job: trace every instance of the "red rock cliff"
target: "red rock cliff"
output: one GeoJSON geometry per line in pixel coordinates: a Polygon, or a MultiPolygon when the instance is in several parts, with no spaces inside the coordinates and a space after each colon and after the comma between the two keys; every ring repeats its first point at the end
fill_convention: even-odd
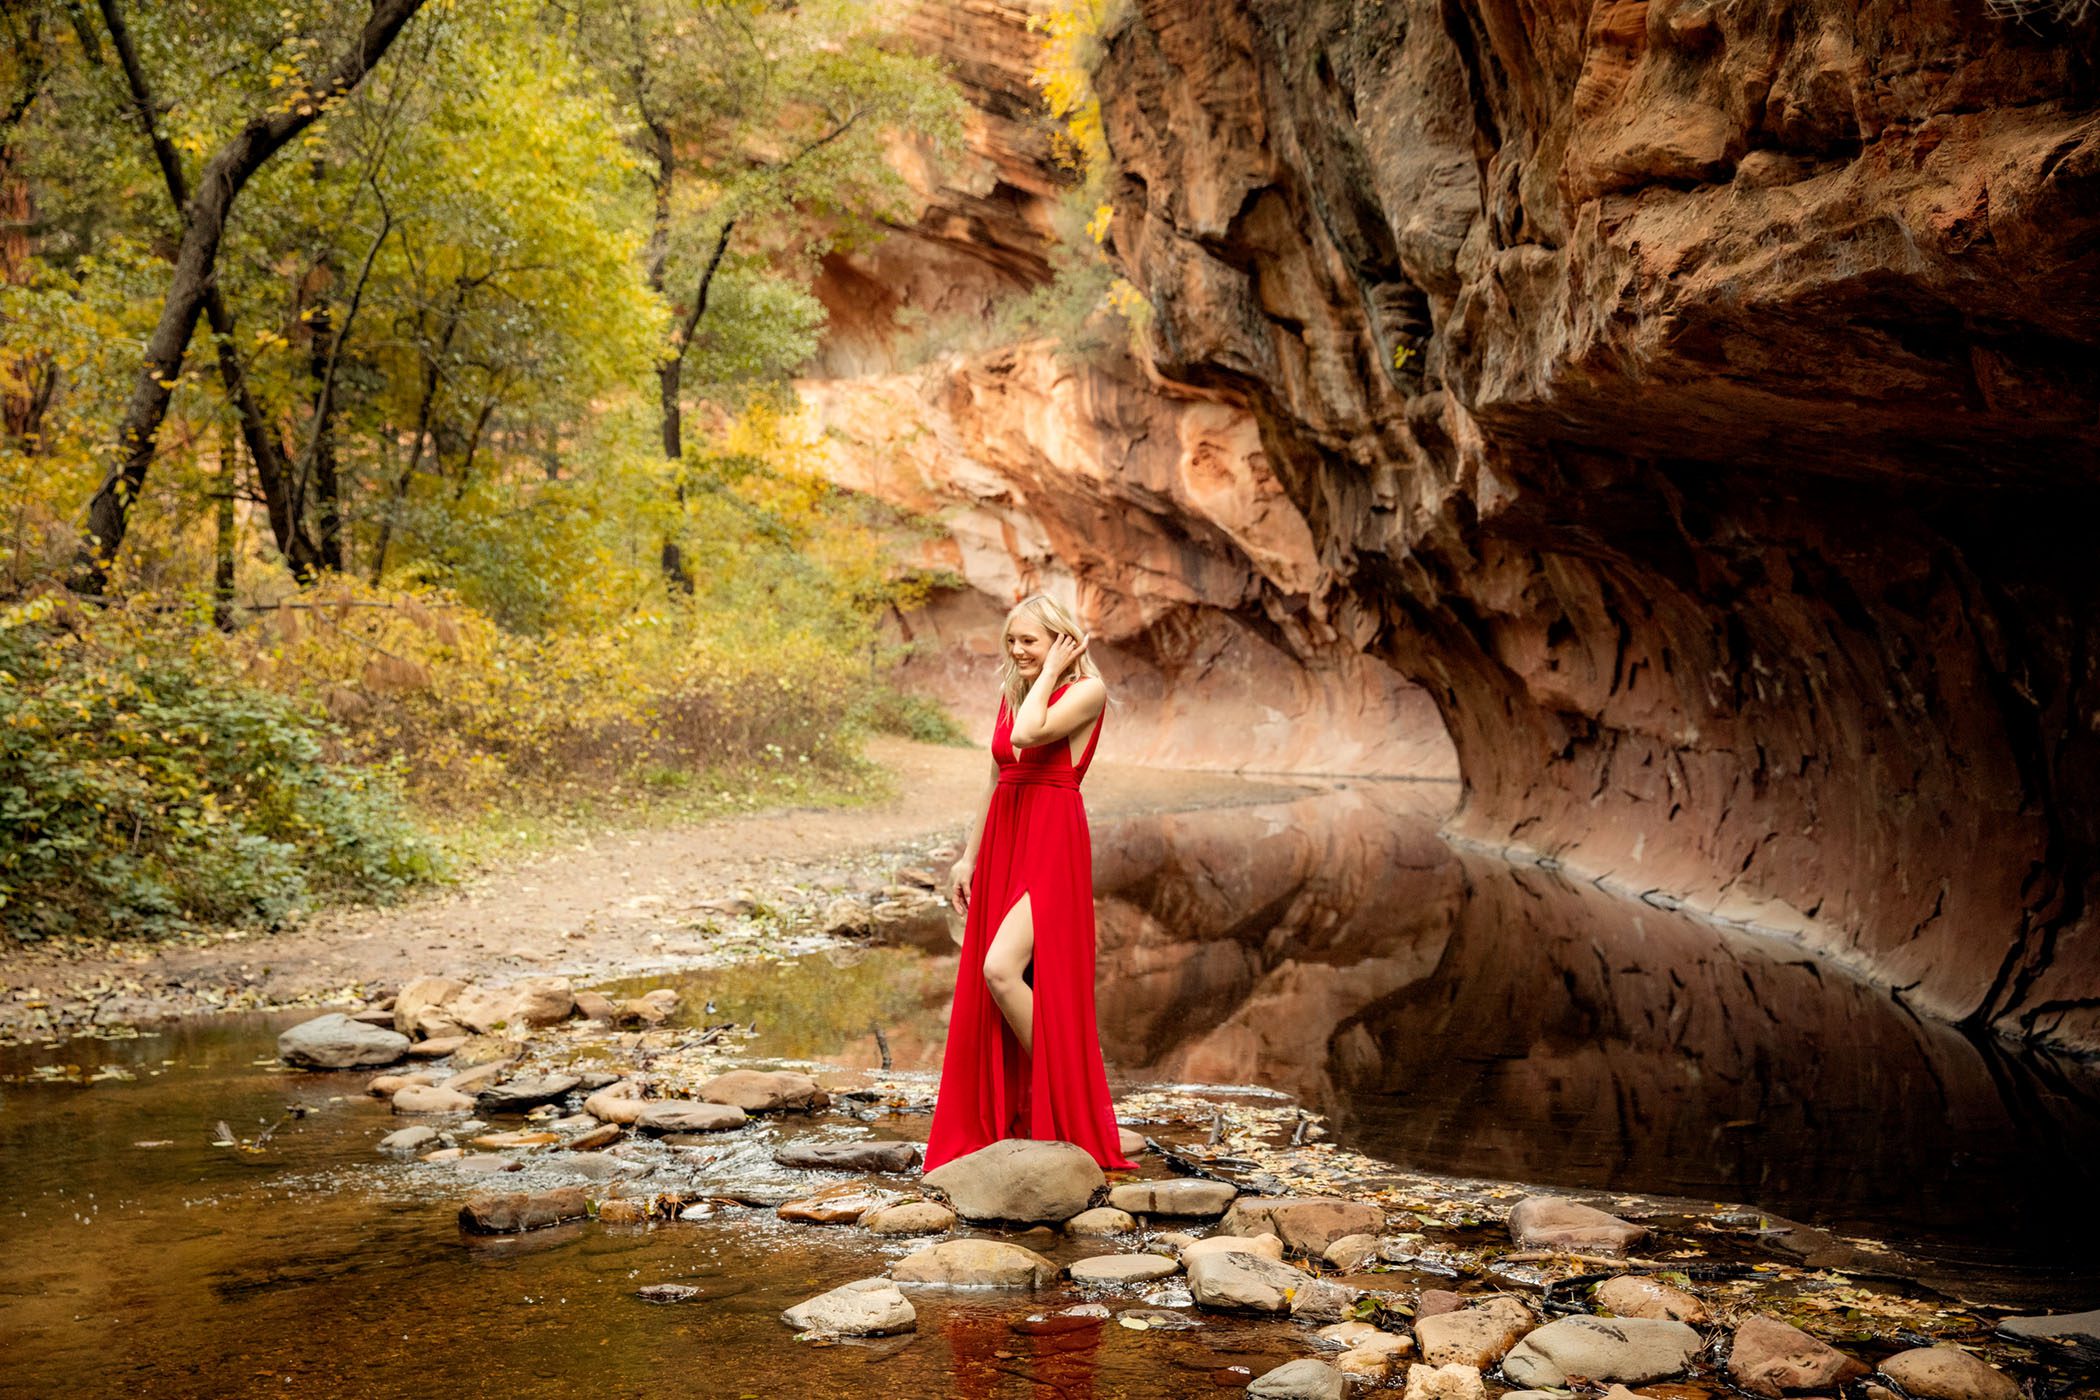
{"type": "Polygon", "coordinates": [[[1921,1012],[2017,1036],[2100,1049],[2100,629],[2091,532],[2100,516],[2100,137],[2090,39],[1943,0],[1436,0],[1131,0],[1098,76],[1116,171],[1112,241],[1157,313],[1151,336],[1161,374],[1252,412],[1277,480],[1310,529],[1320,588],[1307,609],[1351,621],[1369,651],[1429,689],[1455,742],[1466,785],[1457,835],[1549,859],[1632,893],[1785,933],[1868,972],[1921,1012]]]}

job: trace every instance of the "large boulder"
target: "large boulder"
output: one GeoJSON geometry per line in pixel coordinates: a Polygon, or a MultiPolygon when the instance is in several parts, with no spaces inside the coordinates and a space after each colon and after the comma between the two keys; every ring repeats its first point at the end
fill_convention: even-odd
{"type": "Polygon", "coordinates": [[[476,1196],[465,1203],[458,1214],[461,1228],[472,1233],[510,1233],[540,1228],[587,1216],[589,1212],[588,1200],[582,1188],[569,1187],[533,1193],[512,1193],[476,1196]]]}
{"type": "Polygon", "coordinates": [[[289,1064],[312,1069],[338,1069],[391,1064],[405,1057],[411,1041],[405,1035],[359,1021],[340,1013],[332,1013],[292,1026],[280,1034],[277,1042],[279,1057],[289,1064]]]}
{"type": "Polygon", "coordinates": [[[1704,1304],[1692,1294],[1656,1280],[1629,1274],[1610,1279],[1598,1287],[1594,1296],[1597,1304],[1616,1316],[1672,1320],[1698,1325],[1710,1322],[1710,1316],[1704,1304]]]}
{"type": "Polygon", "coordinates": [[[1881,1375],[1896,1383],[1913,1400],[2017,1400],[2022,1391],[2015,1381],[1974,1355],[1956,1346],[1943,1345],[1904,1351],[1885,1359],[1878,1368],[1881,1375]]]}
{"type": "Polygon", "coordinates": [[[893,1281],[885,1278],[868,1278],[843,1285],[783,1311],[782,1321],[797,1331],[826,1336],[868,1336],[889,1335],[913,1330],[916,1325],[916,1310],[893,1281]]]}
{"type": "Polygon", "coordinates": [[[1058,1267],[1038,1253],[1021,1246],[1000,1241],[972,1238],[941,1241],[904,1258],[891,1268],[891,1277],[900,1282],[947,1287],[1010,1287],[1037,1288],[1048,1286],[1058,1275],[1058,1267]]]}
{"type": "Polygon", "coordinates": [[[1347,1383],[1341,1372],[1316,1358],[1302,1358],[1266,1372],[1251,1383],[1245,1393],[1254,1400],[1343,1400],[1347,1383]]]}
{"type": "Polygon", "coordinates": [[[1496,1296],[1477,1305],[1417,1319],[1415,1330],[1422,1362],[1434,1366],[1461,1364],[1485,1371],[1501,1361],[1522,1336],[1532,1328],[1534,1320],[1529,1310],[1518,1299],[1496,1296]]]}
{"type": "Polygon", "coordinates": [[[1538,1388],[1563,1386],[1571,1375],[1596,1381],[1637,1383],[1682,1373],[1703,1342],[1698,1332],[1683,1323],[1665,1320],[1576,1316],[1558,1320],[1527,1334],[1503,1359],[1502,1371],[1515,1385],[1538,1388]]]}
{"type": "Polygon", "coordinates": [[[1280,1262],[1238,1252],[1209,1252],[1185,1260],[1191,1294],[1199,1305],[1209,1308],[1279,1314],[1289,1311],[1296,1292],[1314,1281],[1306,1273],[1280,1262]]]}
{"type": "Polygon", "coordinates": [[[662,1134],[701,1133],[724,1131],[743,1127],[749,1122],[748,1115],[740,1108],[730,1105],[684,1100],[658,1100],[644,1103],[639,1113],[632,1119],[633,1125],[643,1130],[662,1134]]]}
{"type": "Polygon", "coordinates": [[[777,1164],[795,1168],[897,1173],[907,1171],[920,1160],[920,1149],[915,1143],[896,1141],[819,1142],[804,1141],[787,1144],[774,1152],[773,1159],[777,1164]]]}
{"type": "Polygon", "coordinates": [[[922,1177],[922,1185],[943,1195],[964,1220],[1062,1223],[1086,1209],[1106,1185],[1102,1169],[1083,1148],[1064,1142],[1008,1138],[951,1161],[922,1177]]]}
{"type": "Polygon", "coordinates": [[[1265,1232],[1277,1235],[1291,1251],[1319,1257],[1333,1241],[1355,1234],[1381,1232],[1385,1227],[1385,1212],[1376,1205],[1341,1198],[1241,1197],[1232,1204],[1219,1228],[1226,1234],[1251,1235],[1265,1232]]]}
{"type": "Polygon", "coordinates": [[[1779,1396],[1801,1392],[1826,1392],[1839,1384],[1868,1374],[1864,1365],[1793,1326],[1773,1318],[1755,1315],[1741,1321],[1733,1338],[1726,1363],[1730,1376],[1741,1389],[1776,1400],[1779,1396]]]}
{"type": "Polygon", "coordinates": [[[1561,1197],[1533,1197],[1520,1201],[1509,1216],[1508,1226],[1513,1242],[1520,1247],[1539,1247],[1612,1255],[1620,1254],[1648,1235],[1647,1229],[1592,1207],[1561,1197]]]}
{"type": "Polygon", "coordinates": [[[1229,1183],[1195,1178],[1177,1178],[1164,1180],[1126,1183],[1110,1188],[1108,1205],[1132,1214],[1200,1218],[1215,1218],[1223,1213],[1238,1195],[1238,1188],[1229,1183]]]}
{"type": "Polygon", "coordinates": [[[699,1087],[695,1096],[709,1102],[734,1106],[749,1112],[760,1112],[785,1110],[804,1111],[823,1108],[829,1104],[829,1096],[812,1077],[800,1073],[733,1070],[710,1079],[699,1087]]]}
{"type": "Polygon", "coordinates": [[[419,1024],[424,1012],[440,1012],[443,1006],[465,989],[467,984],[461,980],[447,977],[424,975],[412,979],[397,995],[393,1009],[394,1025],[396,1031],[406,1035],[419,1034],[419,1024]]]}

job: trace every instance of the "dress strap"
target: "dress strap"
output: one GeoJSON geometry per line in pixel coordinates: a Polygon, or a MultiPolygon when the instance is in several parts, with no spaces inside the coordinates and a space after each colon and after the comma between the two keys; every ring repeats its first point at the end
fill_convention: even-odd
{"type": "Polygon", "coordinates": [[[1106,704],[1096,718],[1083,755],[1073,769],[1075,777],[1083,777],[1092,759],[1106,715],[1106,704]]]}

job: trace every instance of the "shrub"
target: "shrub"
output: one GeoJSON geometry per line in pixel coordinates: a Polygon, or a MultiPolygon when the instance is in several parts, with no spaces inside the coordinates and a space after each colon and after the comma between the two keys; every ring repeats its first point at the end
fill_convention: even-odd
{"type": "Polygon", "coordinates": [[[384,774],[327,760],[325,724],[292,701],[242,681],[223,641],[191,620],[154,612],[148,602],[90,617],[45,597],[0,612],[0,925],[18,939],[65,933],[163,933],[204,922],[275,921],[320,893],[383,895],[436,874],[436,857],[403,813],[384,774]]]}

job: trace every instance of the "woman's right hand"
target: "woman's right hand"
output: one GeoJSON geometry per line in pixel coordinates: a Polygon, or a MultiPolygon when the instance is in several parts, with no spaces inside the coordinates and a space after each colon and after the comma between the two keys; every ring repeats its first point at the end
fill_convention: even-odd
{"type": "Polygon", "coordinates": [[[949,880],[949,898],[952,906],[960,913],[967,914],[970,887],[974,871],[974,862],[959,859],[951,868],[949,880]]]}

